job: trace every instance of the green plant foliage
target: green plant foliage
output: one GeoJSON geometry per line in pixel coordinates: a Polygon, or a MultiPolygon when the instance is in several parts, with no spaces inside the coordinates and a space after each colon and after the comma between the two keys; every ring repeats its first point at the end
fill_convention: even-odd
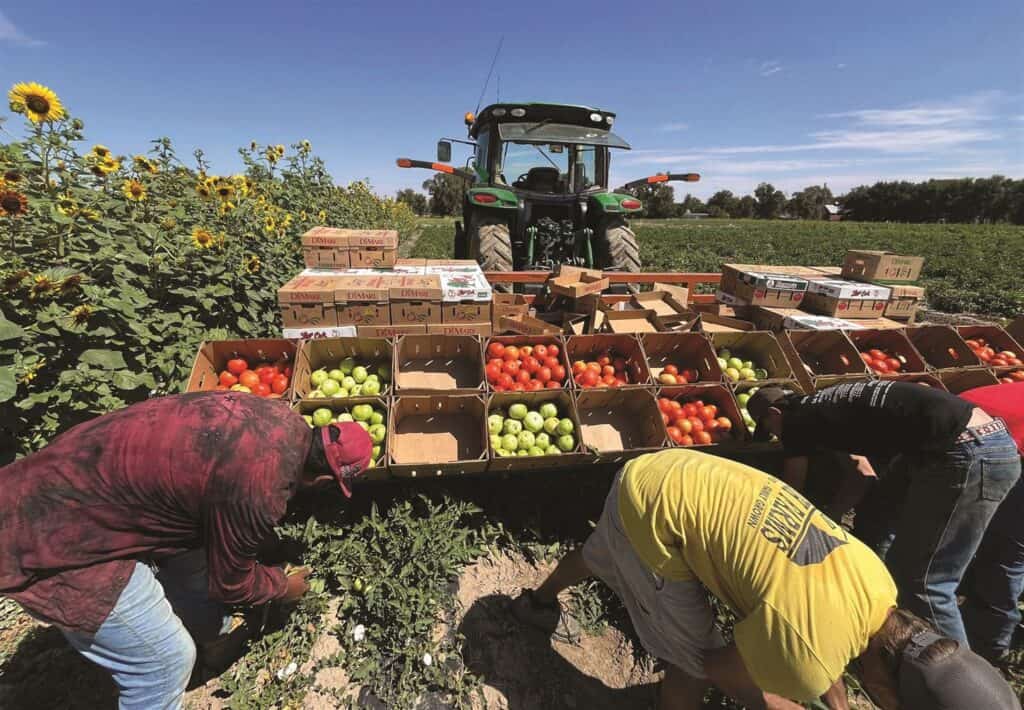
{"type": "Polygon", "coordinates": [[[8,208],[23,196],[26,209],[0,210],[0,463],[35,449],[66,428],[92,416],[156,394],[176,391],[185,379],[199,341],[212,337],[271,337],[280,332],[276,290],[303,267],[299,236],[313,225],[396,228],[404,238],[416,227],[409,206],[375,196],[364,182],[337,187],[306,140],[286,147],[251,144],[239,151],[246,171],[234,176],[213,176],[200,150],[187,165],[166,138],[154,140],[146,156],[118,156],[101,145],[81,153],[84,130],[82,121],[68,117],[54,122],[28,123],[22,139],[0,144],[0,192],[8,208]]]}

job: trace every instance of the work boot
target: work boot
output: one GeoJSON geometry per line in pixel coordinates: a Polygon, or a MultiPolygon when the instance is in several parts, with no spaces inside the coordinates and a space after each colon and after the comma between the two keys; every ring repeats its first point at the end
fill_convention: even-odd
{"type": "Polygon", "coordinates": [[[557,600],[552,605],[544,604],[537,600],[533,589],[523,589],[520,595],[509,604],[511,615],[520,623],[539,630],[559,641],[572,644],[578,643],[581,635],[581,630],[577,621],[562,606],[557,600]]]}

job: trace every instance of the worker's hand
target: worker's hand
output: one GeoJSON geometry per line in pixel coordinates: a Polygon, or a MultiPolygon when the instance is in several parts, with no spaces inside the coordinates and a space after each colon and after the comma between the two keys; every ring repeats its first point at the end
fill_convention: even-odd
{"type": "Polygon", "coordinates": [[[297,602],[310,588],[307,579],[311,573],[311,569],[307,567],[299,567],[290,569],[287,573],[287,584],[286,591],[281,600],[285,602],[297,602]]]}
{"type": "Polygon", "coordinates": [[[873,478],[877,478],[877,474],[873,468],[869,460],[865,456],[851,454],[850,457],[854,463],[857,471],[864,477],[873,478]]]}

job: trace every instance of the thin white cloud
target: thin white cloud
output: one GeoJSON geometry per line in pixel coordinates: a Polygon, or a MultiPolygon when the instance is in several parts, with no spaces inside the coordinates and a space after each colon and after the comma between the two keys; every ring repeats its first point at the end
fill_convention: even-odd
{"type": "Polygon", "coordinates": [[[825,114],[820,118],[852,118],[860,125],[885,128],[900,127],[923,127],[947,125],[964,125],[992,119],[992,106],[1003,98],[1002,92],[986,92],[960,98],[944,103],[918,104],[902,108],[864,109],[825,114]]]}
{"type": "Polygon", "coordinates": [[[781,62],[774,60],[762,62],[759,68],[759,74],[763,77],[767,77],[775,74],[783,70],[781,62]]]}
{"type": "Polygon", "coordinates": [[[671,122],[660,125],[660,130],[666,132],[673,132],[684,131],[689,129],[689,124],[681,122],[671,122]]]}
{"type": "Polygon", "coordinates": [[[32,38],[26,35],[0,10],[0,43],[6,43],[23,46],[34,47],[41,46],[46,43],[32,38]]]}
{"type": "Polygon", "coordinates": [[[841,70],[845,69],[848,65],[845,63],[840,63],[836,65],[836,69],[841,70]]]}

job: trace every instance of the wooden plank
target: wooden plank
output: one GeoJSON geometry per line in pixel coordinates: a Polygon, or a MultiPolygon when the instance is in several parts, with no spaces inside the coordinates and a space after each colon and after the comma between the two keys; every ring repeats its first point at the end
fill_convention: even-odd
{"type": "MultiPolygon", "coordinates": [[[[711,303],[715,301],[713,294],[704,294],[694,293],[694,285],[699,284],[709,284],[716,285],[720,283],[721,273],[666,272],[643,272],[639,273],[619,272],[606,272],[605,274],[612,283],[653,283],[657,282],[683,285],[690,289],[690,301],[694,303],[711,303]]],[[[491,283],[521,284],[542,284],[550,277],[550,272],[540,271],[510,272],[492,272],[484,273],[491,283]]],[[[607,302],[612,303],[628,300],[628,296],[608,294],[602,297],[607,302]]],[[[525,296],[532,302],[533,296],[525,296]]]]}

